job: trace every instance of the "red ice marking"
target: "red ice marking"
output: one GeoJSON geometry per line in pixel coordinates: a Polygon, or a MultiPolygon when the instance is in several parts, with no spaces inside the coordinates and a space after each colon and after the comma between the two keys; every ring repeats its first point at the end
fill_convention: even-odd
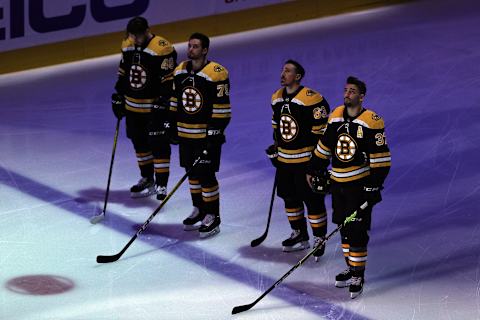
{"type": "Polygon", "coordinates": [[[47,295],[60,294],[68,291],[72,289],[75,285],[73,281],[67,278],[59,276],[53,275],[28,275],[30,276],[25,276],[14,278],[8,281],[5,286],[7,289],[16,293],[28,295],[47,295]]]}

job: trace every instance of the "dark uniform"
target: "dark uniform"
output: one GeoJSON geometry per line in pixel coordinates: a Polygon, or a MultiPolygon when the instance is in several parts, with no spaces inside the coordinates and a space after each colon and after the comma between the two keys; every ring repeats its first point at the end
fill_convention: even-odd
{"type": "Polygon", "coordinates": [[[127,136],[133,143],[142,177],[147,178],[152,178],[155,171],[156,181],[158,185],[166,186],[168,180],[171,149],[165,130],[168,125],[168,101],[172,93],[173,70],[176,66],[177,55],[173,46],[165,39],[155,35],[144,47],[135,46],[129,38],[122,42],[122,57],[118,73],[119,77],[115,87],[118,93],[124,95],[125,101],[127,136]],[[155,104],[155,113],[151,112],[155,104]]]}
{"type": "MultiPolygon", "coordinates": [[[[350,118],[345,107],[341,106],[333,111],[329,118],[326,130],[319,140],[312,159],[313,166],[317,168],[325,168],[331,163],[333,222],[340,225],[350,215],[365,201],[364,187],[381,187],[389,171],[391,158],[385,136],[383,119],[372,111],[365,109],[355,118],[350,118]]],[[[363,277],[367,259],[367,246],[369,239],[368,230],[370,230],[372,206],[370,206],[360,212],[356,220],[349,223],[341,230],[343,252],[348,266],[360,276],[363,277]]]]}
{"type": "Polygon", "coordinates": [[[320,135],[325,129],[329,111],[329,106],[326,100],[318,93],[301,85],[296,92],[288,95],[285,88],[280,89],[273,94],[271,103],[273,111],[272,121],[275,143],[277,147],[278,155],[276,163],[277,192],[278,196],[284,199],[286,213],[292,229],[299,230],[305,235],[304,240],[308,240],[308,235],[304,213],[304,202],[308,211],[308,217],[314,236],[323,237],[327,230],[327,220],[324,199],[324,195],[313,193],[306,180],[307,167],[320,135]]]}
{"type": "Polygon", "coordinates": [[[210,61],[199,71],[193,71],[191,61],[183,61],[174,71],[174,95],[171,100],[171,111],[176,112],[176,123],[178,135],[180,156],[180,165],[186,169],[190,168],[195,160],[201,155],[203,150],[208,150],[208,155],[202,157],[202,161],[196,166],[189,176],[190,189],[193,205],[198,208],[202,216],[209,214],[219,217],[219,187],[216,175],[220,166],[221,147],[225,140],[224,131],[230,121],[231,113],[229,94],[229,82],[228,71],[218,63],[210,61]]]}

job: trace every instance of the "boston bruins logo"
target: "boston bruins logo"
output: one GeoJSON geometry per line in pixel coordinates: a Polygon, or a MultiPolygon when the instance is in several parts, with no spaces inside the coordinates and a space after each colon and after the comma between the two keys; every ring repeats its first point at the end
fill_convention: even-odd
{"type": "Polygon", "coordinates": [[[294,139],[297,135],[299,130],[298,125],[294,118],[291,116],[287,114],[282,114],[280,120],[280,130],[281,136],[284,141],[290,141],[294,139]]]}
{"type": "Polygon", "coordinates": [[[347,134],[341,134],[338,139],[336,149],[336,155],[338,159],[344,162],[348,162],[352,160],[353,160],[355,154],[357,149],[357,145],[353,138],[351,137],[347,134]]]}
{"type": "Polygon", "coordinates": [[[133,65],[130,70],[129,79],[131,88],[135,90],[139,90],[143,88],[145,86],[147,79],[147,75],[146,71],[141,65],[137,64],[133,65]]]}
{"type": "Polygon", "coordinates": [[[201,94],[198,90],[193,87],[187,87],[183,89],[182,97],[183,105],[184,110],[188,113],[191,114],[197,113],[202,107],[203,103],[203,99],[201,94]]]}

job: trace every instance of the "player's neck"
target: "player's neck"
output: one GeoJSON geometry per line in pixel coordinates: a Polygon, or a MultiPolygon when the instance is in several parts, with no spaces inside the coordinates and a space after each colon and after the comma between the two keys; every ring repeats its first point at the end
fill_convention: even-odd
{"type": "Polygon", "coordinates": [[[354,118],[358,116],[361,112],[363,108],[362,109],[362,105],[358,105],[353,107],[348,107],[347,109],[347,113],[350,118],[354,118]]]}
{"type": "Polygon", "coordinates": [[[194,71],[198,71],[202,69],[206,64],[207,62],[207,58],[205,57],[197,59],[194,60],[190,60],[192,61],[192,70],[194,71]]]}
{"type": "Polygon", "coordinates": [[[291,94],[297,91],[300,86],[300,84],[299,83],[295,83],[289,86],[285,87],[287,94],[291,94]]]}

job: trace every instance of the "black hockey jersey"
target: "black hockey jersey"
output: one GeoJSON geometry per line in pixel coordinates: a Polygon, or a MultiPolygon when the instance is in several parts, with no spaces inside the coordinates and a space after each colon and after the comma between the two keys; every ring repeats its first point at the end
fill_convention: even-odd
{"type": "Polygon", "coordinates": [[[282,164],[292,166],[303,166],[309,162],[320,135],[326,127],[329,111],[329,105],[322,95],[311,89],[301,86],[297,91],[291,94],[287,94],[286,89],[282,88],[276,91],[272,96],[271,104],[273,113],[272,118],[272,126],[274,130],[274,137],[278,151],[278,161],[282,164]]]}
{"type": "Polygon", "coordinates": [[[116,91],[125,96],[127,110],[139,113],[146,113],[150,112],[153,102],[161,96],[168,100],[172,93],[173,70],[175,70],[177,54],[173,46],[165,39],[159,36],[155,36],[143,47],[135,46],[132,40],[128,38],[122,42],[122,58],[119,66],[118,73],[119,77],[115,87],[116,91]]]}
{"type": "Polygon", "coordinates": [[[365,109],[355,118],[349,118],[345,106],[340,106],[333,111],[328,120],[328,124],[324,134],[321,136],[314,153],[316,155],[312,159],[312,163],[313,167],[327,167],[331,159],[332,168],[331,173],[331,178],[335,181],[340,183],[355,182],[359,182],[373,186],[381,186],[388,174],[391,163],[391,155],[387,143],[384,130],[384,123],[383,119],[371,110],[365,109]]]}
{"type": "Polygon", "coordinates": [[[231,118],[231,109],[229,96],[230,92],[228,71],[222,66],[216,62],[210,61],[199,71],[193,71],[191,61],[184,61],[174,70],[174,94],[171,99],[170,110],[176,113],[176,121],[179,140],[186,142],[192,142],[198,139],[206,138],[208,130],[220,130],[222,135],[231,118]]]}

